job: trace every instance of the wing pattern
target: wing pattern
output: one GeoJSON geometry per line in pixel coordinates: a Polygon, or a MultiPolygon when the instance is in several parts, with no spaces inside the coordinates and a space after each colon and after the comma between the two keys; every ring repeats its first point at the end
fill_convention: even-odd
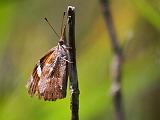
{"type": "Polygon", "coordinates": [[[66,61],[68,59],[68,55],[67,50],[66,50],[64,45],[62,46],[58,44],[58,45],[50,50],[45,56],[40,59],[36,65],[30,78],[27,84],[28,92],[30,96],[32,96],[36,93],[37,94],[39,98],[41,98],[45,100],[54,101],[57,99],[61,99],[65,97],[66,97],[67,82],[68,76],[68,72],[67,68],[68,64],[66,61]]]}

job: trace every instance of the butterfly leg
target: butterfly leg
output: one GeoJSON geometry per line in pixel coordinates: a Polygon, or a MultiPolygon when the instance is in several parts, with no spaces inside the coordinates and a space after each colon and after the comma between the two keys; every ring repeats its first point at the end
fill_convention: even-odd
{"type": "Polygon", "coordinates": [[[65,49],[69,50],[73,48],[71,47],[66,47],[65,49]]]}
{"type": "Polygon", "coordinates": [[[65,61],[69,63],[74,63],[68,60],[64,59],[65,61]]]}
{"type": "Polygon", "coordinates": [[[61,59],[69,63],[74,63],[64,58],[61,59]]]}

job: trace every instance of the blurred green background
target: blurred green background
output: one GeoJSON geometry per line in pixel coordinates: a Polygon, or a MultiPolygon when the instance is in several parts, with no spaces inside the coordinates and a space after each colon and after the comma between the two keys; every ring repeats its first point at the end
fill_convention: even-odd
{"type": "MultiPolygon", "coordinates": [[[[63,11],[66,10],[68,5],[72,5],[76,7],[76,35],[77,57],[77,63],[79,79],[80,93],[80,120],[113,120],[115,119],[110,88],[111,88],[111,79],[109,71],[112,59],[112,52],[110,44],[110,40],[108,34],[100,7],[99,2],[95,0],[44,0],[0,0],[0,120],[69,120],[70,118],[69,90],[65,99],[54,102],[45,102],[34,97],[32,99],[28,94],[25,85],[32,71],[34,66],[40,57],[51,48],[56,45],[58,40],[55,34],[51,30],[43,18],[47,17],[58,32],[60,31],[61,22],[63,11]]],[[[160,120],[160,0],[111,0],[110,4],[118,39],[122,46],[124,46],[124,53],[125,59],[123,67],[122,78],[124,107],[127,120],[160,120]]]]}

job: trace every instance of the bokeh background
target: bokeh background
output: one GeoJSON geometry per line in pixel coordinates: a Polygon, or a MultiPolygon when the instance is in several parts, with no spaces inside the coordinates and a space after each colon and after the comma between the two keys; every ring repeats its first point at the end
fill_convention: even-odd
{"type": "MultiPolygon", "coordinates": [[[[76,34],[77,62],[80,92],[80,120],[115,120],[114,109],[112,104],[111,87],[111,79],[109,71],[113,55],[108,34],[101,11],[99,3],[97,0],[19,0],[0,0],[0,120],[70,120],[70,106],[69,102],[70,97],[69,90],[65,99],[54,102],[45,102],[34,97],[32,98],[28,96],[25,86],[34,66],[40,57],[51,48],[56,45],[58,40],[56,36],[49,27],[43,18],[47,17],[58,33],[60,31],[61,22],[63,11],[66,10],[68,5],[72,5],[76,7],[76,34]]],[[[160,120],[160,0],[111,0],[110,5],[117,34],[120,43],[124,48],[124,53],[125,59],[123,67],[122,78],[124,107],[127,120],[160,120]]]]}

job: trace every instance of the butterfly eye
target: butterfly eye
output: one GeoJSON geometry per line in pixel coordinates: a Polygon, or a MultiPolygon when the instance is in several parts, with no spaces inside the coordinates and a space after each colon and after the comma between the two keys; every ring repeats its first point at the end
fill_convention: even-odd
{"type": "Polygon", "coordinates": [[[64,43],[63,39],[62,41],[61,39],[59,42],[60,45],[63,45],[64,43]]]}

